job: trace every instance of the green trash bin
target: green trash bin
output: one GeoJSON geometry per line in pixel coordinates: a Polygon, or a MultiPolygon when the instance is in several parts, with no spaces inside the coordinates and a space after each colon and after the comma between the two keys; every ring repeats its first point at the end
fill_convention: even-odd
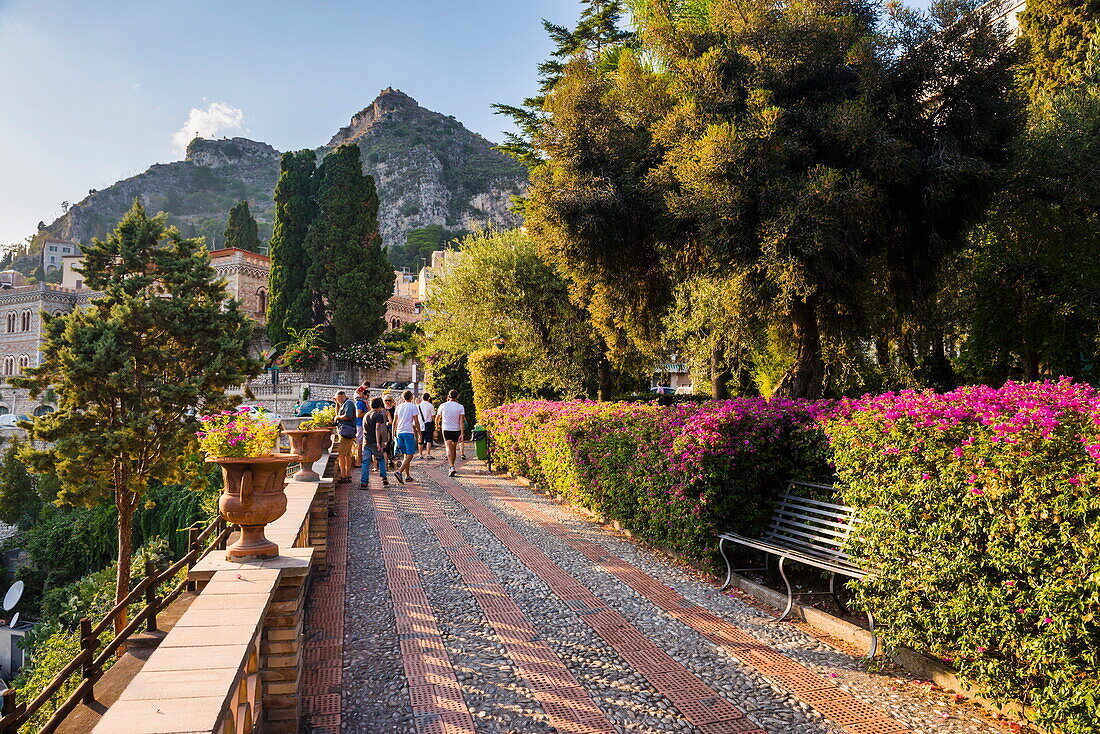
{"type": "Polygon", "coordinates": [[[472,440],[475,442],[476,458],[482,461],[487,461],[489,457],[489,435],[486,429],[480,424],[476,424],[473,429],[471,436],[472,440]]]}

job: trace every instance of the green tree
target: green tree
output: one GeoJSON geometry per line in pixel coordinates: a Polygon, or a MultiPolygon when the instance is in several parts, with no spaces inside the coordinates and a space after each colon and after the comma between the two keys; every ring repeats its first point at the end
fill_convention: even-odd
{"type": "Polygon", "coordinates": [[[359,146],[348,144],[338,147],[327,155],[316,173],[316,199],[318,214],[311,224],[304,244],[310,258],[307,285],[312,296],[313,324],[327,324],[327,342],[334,350],[353,344],[374,343],[385,329],[384,318],[386,300],[393,294],[394,272],[382,247],[377,221],[378,201],[373,178],[362,172],[359,146]]]}
{"type": "MultiPolygon", "coordinates": [[[[195,410],[225,404],[224,391],[258,374],[259,364],[247,355],[252,325],[229,298],[200,242],[165,227],[162,217],[149,218],[137,200],[106,240],[95,239],[85,247],[82,274],[88,287],[101,293],[87,308],[58,316],[45,315],[45,334],[41,364],[11,382],[36,396],[53,387],[58,395],[58,410],[35,420],[29,436],[45,448],[29,448],[24,454],[34,470],[55,469],[61,485],[58,501],[88,505],[112,499],[118,512],[118,570],[116,601],[129,593],[134,511],[152,481],[176,478],[184,470],[182,458],[194,453],[195,410]]],[[[119,615],[116,630],[125,626],[125,615],[119,615]]]]}
{"type": "MultiPolygon", "coordinates": [[[[654,140],[667,148],[658,168],[639,179],[659,191],[669,215],[656,228],[669,233],[663,248],[680,276],[738,277],[788,323],[796,359],[775,387],[778,395],[819,396],[825,387],[827,341],[862,330],[865,283],[879,267],[896,292],[914,300],[933,288],[919,276],[935,272],[941,258],[960,244],[964,230],[980,213],[1015,120],[1010,99],[1012,52],[980,14],[952,12],[940,6],[934,20],[897,16],[901,31],[882,33],[873,3],[812,1],[792,5],[771,0],[688,2],[677,0],[638,0],[634,5],[644,47],[657,75],[667,77],[674,104],[652,123],[654,140]]],[[[565,220],[583,221],[583,214],[556,209],[565,220]]],[[[586,166],[588,175],[599,181],[601,167],[586,166]]],[[[548,104],[557,104],[569,73],[548,104]]],[[[541,192],[536,182],[529,211],[541,192]]],[[[592,73],[580,66],[577,75],[587,79],[592,73]]]]}
{"type": "Polygon", "coordinates": [[[537,94],[524,100],[520,105],[494,104],[493,108],[497,113],[512,118],[518,129],[519,133],[506,133],[506,139],[499,149],[532,169],[546,160],[535,144],[541,127],[546,120],[545,105],[548,95],[565,74],[567,64],[575,56],[582,55],[613,68],[618,50],[634,41],[634,34],[621,26],[624,4],[621,0],[581,0],[582,9],[579,21],[572,30],[543,19],[542,24],[554,47],[549,58],[538,66],[539,86],[537,94]]]}
{"type": "Polygon", "coordinates": [[[1048,98],[1058,90],[1081,82],[1090,44],[1100,20],[1100,0],[1028,0],[1026,8],[1019,17],[1024,58],[1022,65],[1022,81],[1033,101],[1048,98]]]}
{"type": "Polygon", "coordinates": [[[28,521],[44,503],[35,476],[28,472],[20,454],[24,447],[24,443],[16,439],[8,441],[0,441],[5,444],[0,460],[0,522],[11,524],[26,525],[28,521]]]}
{"type": "Polygon", "coordinates": [[[972,233],[971,246],[955,264],[956,277],[946,293],[960,298],[959,309],[962,322],[958,328],[963,337],[963,367],[969,379],[997,383],[1007,378],[1031,380],[1068,375],[1092,381],[1100,378],[1100,266],[1095,255],[1100,248],[1100,146],[1100,31],[1096,32],[1078,81],[1032,104],[1027,130],[1014,142],[1012,163],[1000,194],[985,221],[972,233]]]}
{"type": "Polygon", "coordinates": [[[290,341],[290,329],[305,330],[313,326],[312,297],[306,283],[311,259],[304,243],[317,210],[313,195],[313,177],[316,166],[316,158],[313,150],[304,150],[296,153],[287,152],[282,156],[280,176],[274,193],[275,213],[274,231],[270,243],[269,305],[267,319],[267,334],[272,344],[279,349],[290,341]]]}
{"type": "Polygon", "coordinates": [[[230,210],[226,229],[224,233],[224,248],[234,248],[258,253],[261,249],[261,245],[256,221],[251,214],[247,200],[242,200],[230,210]]]}
{"type": "Polygon", "coordinates": [[[511,355],[516,355],[521,389],[529,395],[548,394],[563,397],[575,397],[593,393],[603,347],[590,329],[585,312],[569,299],[568,284],[556,270],[539,256],[534,239],[519,230],[489,231],[475,233],[463,239],[460,254],[433,282],[431,294],[426,306],[429,316],[422,324],[425,333],[423,353],[435,355],[465,355],[483,350],[503,338],[511,355]]]}

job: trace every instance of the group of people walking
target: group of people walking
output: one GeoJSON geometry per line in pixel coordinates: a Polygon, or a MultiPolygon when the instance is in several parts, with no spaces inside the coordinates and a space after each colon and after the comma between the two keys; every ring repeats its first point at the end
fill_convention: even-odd
{"type": "Polygon", "coordinates": [[[415,481],[410,470],[415,455],[426,460],[435,460],[431,450],[437,446],[436,435],[437,422],[445,445],[449,469],[448,476],[455,477],[457,457],[465,458],[463,447],[466,435],[465,410],[454,389],[449,392],[445,401],[436,408],[427,392],[416,397],[411,389],[403,392],[402,402],[397,403],[392,395],[371,398],[368,386],[359,386],[353,400],[342,390],[336,393],[337,412],[336,421],[339,434],[337,483],[351,483],[353,467],[361,467],[360,489],[368,489],[371,470],[376,467],[383,486],[389,484],[387,467],[395,468],[394,477],[399,484],[415,481]]]}

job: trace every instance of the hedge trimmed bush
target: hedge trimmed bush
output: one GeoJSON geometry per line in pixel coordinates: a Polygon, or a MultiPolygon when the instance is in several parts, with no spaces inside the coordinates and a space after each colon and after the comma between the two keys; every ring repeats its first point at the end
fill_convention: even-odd
{"type": "Polygon", "coordinates": [[[826,425],[846,503],[856,506],[864,520],[850,550],[879,571],[857,585],[858,604],[876,613],[887,624],[882,634],[889,641],[951,661],[960,673],[998,701],[1017,700],[1034,706],[1040,723],[1068,734],[1092,734],[1100,730],[1100,397],[1093,387],[1065,382],[964,388],[944,395],[902,392],[846,403],[826,425]]]}
{"type": "Polygon", "coordinates": [[[822,403],[744,398],[735,400],[663,406],[653,404],[529,401],[505,405],[482,414],[482,419],[495,437],[495,462],[610,520],[616,520],[649,540],[699,558],[712,557],[716,529],[758,532],[769,517],[777,493],[788,479],[829,480],[825,437],[815,423],[827,406],[822,403]]]}
{"type": "Polygon", "coordinates": [[[473,395],[473,400],[478,414],[517,399],[521,396],[520,382],[518,376],[519,360],[512,351],[501,349],[490,349],[471,353],[468,358],[468,366],[473,395]]]}

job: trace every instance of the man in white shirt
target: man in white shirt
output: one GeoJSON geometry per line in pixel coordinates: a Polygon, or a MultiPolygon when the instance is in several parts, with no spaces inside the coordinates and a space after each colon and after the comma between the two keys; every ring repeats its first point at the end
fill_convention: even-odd
{"type": "Polygon", "coordinates": [[[404,402],[396,407],[394,418],[396,442],[403,456],[403,460],[396,473],[395,477],[402,485],[407,481],[413,481],[410,472],[411,462],[416,451],[419,440],[420,427],[418,407],[413,399],[414,393],[410,390],[406,390],[403,394],[404,402]]]}
{"type": "Polygon", "coordinates": [[[456,473],[455,466],[457,447],[464,442],[465,415],[464,408],[457,400],[457,390],[449,390],[447,400],[441,405],[438,412],[442,431],[446,446],[448,460],[450,467],[448,476],[453,477],[456,473]]]}

